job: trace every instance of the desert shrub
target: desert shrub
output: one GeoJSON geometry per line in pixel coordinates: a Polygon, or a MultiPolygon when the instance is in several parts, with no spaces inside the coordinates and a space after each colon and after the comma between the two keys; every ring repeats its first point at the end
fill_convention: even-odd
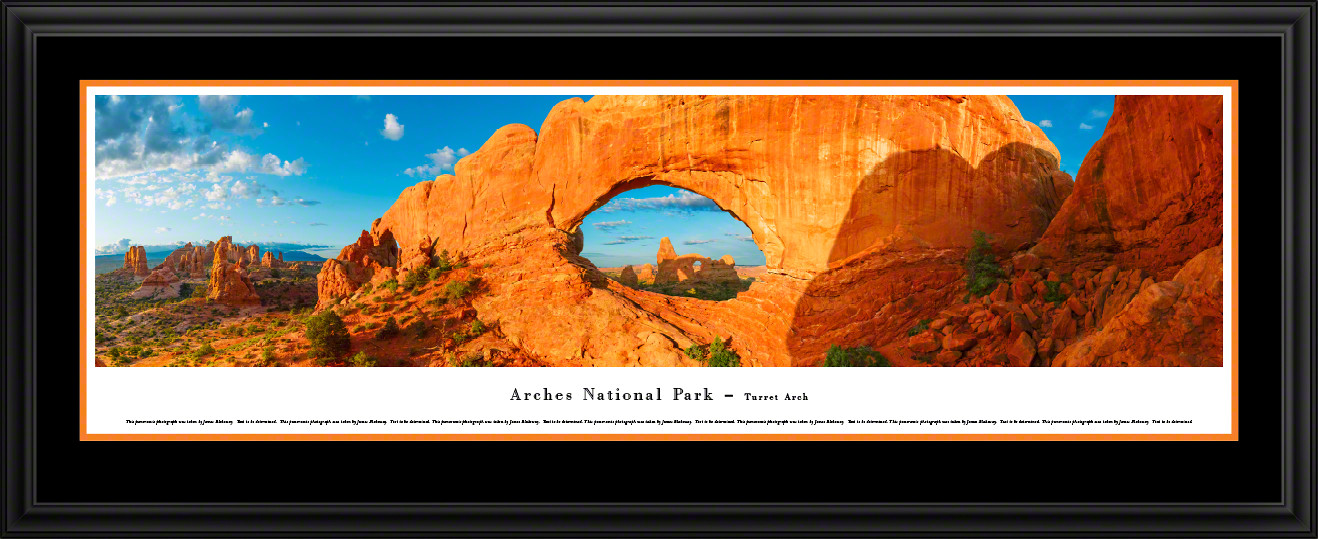
{"type": "Polygon", "coordinates": [[[469,331],[470,335],[474,337],[483,334],[487,329],[485,324],[481,320],[477,319],[472,321],[469,331]]]}
{"type": "Polygon", "coordinates": [[[367,282],[359,287],[359,293],[365,295],[363,294],[368,294],[372,291],[373,287],[372,283],[367,282]]]}
{"type": "Polygon", "coordinates": [[[707,367],[740,367],[740,357],[733,351],[727,347],[727,343],[720,337],[716,337],[709,345],[703,346],[693,344],[684,351],[689,358],[699,360],[707,367]]]}
{"type": "Polygon", "coordinates": [[[1056,306],[1060,306],[1061,302],[1066,300],[1067,296],[1060,291],[1061,281],[1044,281],[1046,289],[1042,299],[1046,302],[1053,302],[1056,306]]]}
{"type": "Polygon", "coordinates": [[[272,268],[270,274],[271,278],[279,278],[282,276],[282,272],[277,268],[272,268]]]}
{"type": "Polygon", "coordinates": [[[274,346],[266,346],[262,351],[259,364],[261,366],[273,366],[277,364],[277,359],[275,355],[275,350],[274,346]]]}
{"type": "Polygon", "coordinates": [[[455,366],[462,367],[492,367],[493,365],[487,361],[479,354],[472,354],[467,356],[455,366]]]}
{"type": "Polygon", "coordinates": [[[470,338],[467,334],[463,332],[459,332],[452,335],[452,339],[455,345],[460,345],[466,342],[470,338]]]}
{"type": "Polygon", "coordinates": [[[714,367],[739,367],[739,358],[737,354],[730,349],[726,348],[726,344],[721,337],[716,337],[713,342],[709,345],[709,356],[706,362],[707,366],[714,367]]]}
{"type": "Polygon", "coordinates": [[[369,315],[373,313],[375,309],[375,307],[370,305],[363,307],[360,312],[364,315],[369,315]]]}
{"type": "Polygon", "coordinates": [[[205,298],[208,294],[208,285],[204,283],[199,283],[192,286],[192,288],[190,296],[196,298],[205,298]]]}
{"type": "Polygon", "coordinates": [[[825,367],[890,367],[891,363],[883,354],[866,346],[862,346],[850,348],[843,348],[835,344],[828,349],[826,356],[825,367]]]}
{"type": "Polygon", "coordinates": [[[369,330],[370,329],[374,329],[381,326],[380,325],[380,324],[376,322],[369,322],[364,324],[364,327],[369,330]]]}
{"type": "Polygon", "coordinates": [[[919,354],[912,357],[913,360],[922,363],[931,363],[934,358],[933,354],[925,353],[927,354],[919,354]]]}
{"type": "Polygon", "coordinates": [[[433,281],[438,280],[447,270],[437,267],[428,269],[427,274],[428,280],[433,281]]]}
{"type": "Polygon", "coordinates": [[[350,336],[346,327],[339,316],[331,311],[326,311],[320,314],[308,317],[305,323],[305,335],[310,344],[310,353],[317,358],[337,358],[348,351],[350,344],[350,336]]]}
{"type": "Polygon", "coordinates": [[[386,321],[381,330],[377,333],[376,338],[379,340],[384,340],[392,338],[398,335],[400,331],[396,318],[391,315],[386,321]]]}
{"type": "Polygon", "coordinates": [[[364,351],[360,351],[349,359],[349,364],[355,367],[374,367],[378,365],[378,363],[376,359],[372,357],[364,351]]]}
{"type": "Polygon", "coordinates": [[[442,250],[436,258],[435,264],[431,271],[430,278],[433,280],[438,275],[449,271],[455,267],[453,262],[447,250],[442,250]],[[438,273],[434,272],[438,269],[438,273]]]}
{"type": "Polygon", "coordinates": [[[429,281],[428,272],[427,268],[415,268],[408,272],[407,276],[402,284],[405,289],[411,290],[424,285],[429,281]]]}
{"type": "Polygon", "coordinates": [[[921,319],[916,325],[909,329],[907,333],[908,337],[916,335],[928,329],[931,321],[930,319],[921,319]]]}
{"type": "Polygon", "coordinates": [[[385,281],[380,284],[380,289],[385,290],[392,294],[392,293],[396,293],[398,286],[398,281],[391,279],[386,281],[385,281]]]}
{"type": "Polygon", "coordinates": [[[409,327],[409,331],[411,331],[417,339],[423,339],[427,335],[429,328],[425,320],[418,320],[409,327]]]}
{"type": "Polygon", "coordinates": [[[996,257],[992,252],[987,236],[983,231],[975,230],[972,234],[972,246],[967,253],[966,264],[966,284],[968,293],[976,297],[981,297],[991,292],[997,287],[999,282],[1005,275],[998,263],[996,257]]]}
{"type": "Polygon", "coordinates": [[[471,287],[467,282],[459,281],[450,281],[445,286],[445,296],[451,300],[458,300],[468,295],[471,291],[471,287]]]}
{"type": "Polygon", "coordinates": [[[205,343],[200,347],[194,351],[193,355],[194,359],[197,359],[214,354],[215,350],[210,343],[205,343]]]}

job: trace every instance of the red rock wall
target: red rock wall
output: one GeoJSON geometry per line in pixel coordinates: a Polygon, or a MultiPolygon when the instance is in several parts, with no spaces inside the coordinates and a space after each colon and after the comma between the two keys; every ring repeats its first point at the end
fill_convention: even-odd
{"type": "Polygon", "coordinates": [[[1137,267],[1154,274],[1158,280],[1168,280],[1185,261],[1222,241],[1223,163],[1222,96],[1116,96],[1113,113],[1102,136],[1085,157],[1072,192],[1034,250],[1035,254],[1062,259],[1096,253],[1111,254],[1113,261],[1125,267],[1137,267]]]}

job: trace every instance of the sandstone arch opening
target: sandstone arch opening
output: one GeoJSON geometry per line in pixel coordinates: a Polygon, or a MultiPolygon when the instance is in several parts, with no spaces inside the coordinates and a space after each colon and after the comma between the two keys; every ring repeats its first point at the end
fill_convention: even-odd
{"type": "Polygon", "coordinates": [[[727,300],[748,289],[764,269],[765,256],[753,239],[750,228],[733,214],[723,209],[712,200],[690,190],[649,182],[634,182],[615,189],[598,200],[596,209],[585,215],[579,225],[582,235],[582,255],[609,278],[635,289],[667,295],[718,301],[727,300]]]}

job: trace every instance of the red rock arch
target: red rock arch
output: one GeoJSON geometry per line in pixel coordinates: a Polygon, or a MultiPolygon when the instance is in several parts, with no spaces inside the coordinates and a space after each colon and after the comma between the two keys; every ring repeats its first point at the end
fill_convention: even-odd
{"type": "MultiPolygon", "coordinates": [[[[499,269],[487,279],[491,289],[476,305],[483,315],[495,318],[511,341],[555,363],[589,365],[686,365],[680,350],[692,342],[727,336],[750,365],[784,365],[806,362],[820,345],[798,321],[839,325],[830,335],[858,331],[853,310],[879,305],[837,305],[825,299],[864,286],[879,253],[905,248],[931,252],[966,246],[971,229],[987,231],[1005,245],[1037,240],[1070,189],[1070,177],[1057,171],[1058,152],[1039,128],[1025,121],[1005,96],[596,96],[587,102],[574,98],[553,107],[538,134],[524,124],[500,127],[480,149],[457,162],[454,173],[408,187],[372,229],[372,236],[393,233],[408,260],[408,249],[448,249],[499,269]],[[583,217],[620,192],[652,184],[670,185],[706,196],[748,226],[771,271],[743,297],[714,305],[689,298],[656,299],[609,282],[580,254],[579,226],[583,217]],[[808,316],[792,315],[810,294],[822,294],[825,300],[809,300],[808,316]],[[827,286],[808,287],[818,279],[827,286]]],[[[890,286],[882,294],[864,293],[870,303],[912,291],[890,286]]]]}

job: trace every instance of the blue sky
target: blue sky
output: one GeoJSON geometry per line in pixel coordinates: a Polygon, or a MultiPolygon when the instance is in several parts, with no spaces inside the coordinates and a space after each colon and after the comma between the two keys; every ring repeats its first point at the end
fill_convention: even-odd
{"type": "Polygon", "coordinates": [[[1062,155],[1060,168],[1074,177],[1090,147],[1100,138],[1112,111],[1114,95],[1095,96],[1073,95],[1010,95],[1013,101],[1025,119],[1040,126],[1062,155]]]}
{"type": "MultiPolygon", "coordinates": [[[[553,105],[571,96],[186,96],[99,96],[95,101],[97,182],[95,186],[97,254],[123,253],[129,245],[146,245],[152,253],[186,241],[207,242],[228,234],[241,244],[256,242],[289,250],[303,245],[307,251],[330,258],[387,210],[405,187],[452,170],[453,163],[482,144],[500,126],[519,122],[538,129],[553,105]]],[[[678,253],[694,252],[715,258],[731,253],[741,266],[763,264],[764,256],[750,240],[748,228],[698,194],[654,185],[623,194],[584,219],[585,255],[601,267],[652,262],[660,237],[670,236],[678,253]]],[[[1111,108],[1113,96],[1011,96],[1026,119],[1041,125],[1062,154],[1062,168],[1074,175],[1085,152],[1100,137],[1111,108]]]]}

